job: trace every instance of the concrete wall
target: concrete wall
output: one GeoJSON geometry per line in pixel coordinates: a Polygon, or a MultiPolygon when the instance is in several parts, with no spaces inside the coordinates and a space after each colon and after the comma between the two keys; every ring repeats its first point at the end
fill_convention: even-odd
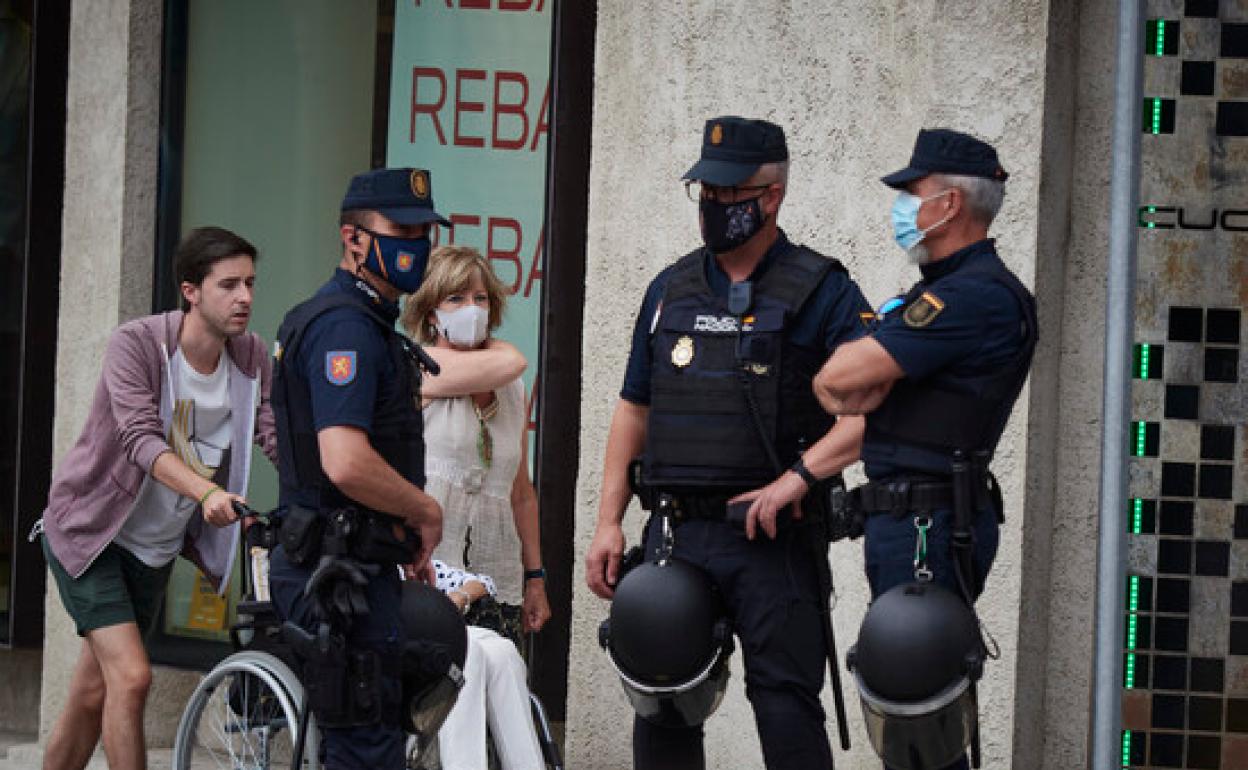
{"type": "MultiPolygon", "coordinates": [[[[96,0],[74,4],[71,17],[60,321],[58,343],[54,456],[58,460],[75,440],[88,411],[109,333],[121,321],[150,312],[156,205],[162,15],[161,0],[96,0]]],[[[40,738],[45,741],[64,705],[69,680],[81,643],[57,595],[54,582],[49,575],[42,689],[39,717],[40,738]]],[[[162,669],[157,674],[148,707],[148,736],[153,745],[170,745],[177,717],[196,676],[162,669]]]]}
{"type": "MultiPolygon", "coordinates": [[[[599,4],[590,207],[577,546],[582,557],[592,535],[608,420],[620,385],[633,318],[647,282],[662,266],[698,243],[696,208],[684,198],[677,179],[697,157],[703,120],[718,114],[765,117],[785,126],[793,159],[789,196],[779,220],[792,238],[844,260],[872,303],[904,289],[918,278],[892,242],[887,218],[892,195],[876,178],[906,162],[919,126],[949,126],[973,132],[996,144],[1011,175],[1005,208],[994,230],[1004,257],[1027,284],[1039,281],[1036,256],[1060,254],[1064,238],[1052,236],[1041,202],[1062,204],[1069,164],[1070,105],[1051,99],[1065,113],[1045,120],[1050,90],[1069,90],[1071,69],[1051,57],[1070,55],[1070,46],[1049,41],[1074,35],[1068,2],[1052,20],[1044,0],[982,2],[799,0],[762,6],[742,0],[694,0],[676,5],[642,0],[599,4]],[[1042,184],[1040,173],[1057,170],[1056,191],[1042,184]],[[1049,145],[1067,155],[1046,157],[1049,145]]],[[[980,609],[1003,654],[991,667],[984,688],[985,767],[1011,766],[1016,700],[1015,688],[1025,521],[1047,532],[1051,492],[1040,485],[1025,498],[1024,481],[1033,463],[1051,472],[1057,429],[1029,432],[1056,419],[1055,413],[1033,415],[1027,393],[1018,404],[995,464],[1009,501],[1000,554],[980,609]]],[[[630,714],[595,640],[596,626],[607,610],[579,581],[574,608],[568,723],[568,762],[589,769],[627,764],[630,714]]],[[[707,726],[708,766],[761,767],[761,758],[738,671],[727,702],[707,726]]],[[[867,595],[858,544],[838,544],[832,551],[841,596],[835,615],[842,653],[855,637],[867,595]]],[[[854,703],[850,705],[855,750],[839,766],[876,768],[854,703]]],[[[1041,360],[1057,362],[1057,335],[1047,330],[1041,360]]],[[[1064,686],[1085,698],[1086,666],[1064,686]]],[[[1061,269],[1040,281],[1048,291],[1061,291],[1061,269]]],[[[1045,320],[1060,318],[1060,299],[1045,302],[1045,320]]],[[[625,530],[635,540],[640,518],[633,510],[625,530]]],[[[1070,385],[1083,396],[1087,379],[1070,385]]],[[[1020,707],[1020,716],[1033,717],[1035,709],[1020,707]]]]}

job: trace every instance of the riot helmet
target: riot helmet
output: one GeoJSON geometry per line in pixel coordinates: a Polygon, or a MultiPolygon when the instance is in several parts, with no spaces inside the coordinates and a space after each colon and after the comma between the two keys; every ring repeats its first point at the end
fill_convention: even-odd
{"type": "Polygon", "coordinates": [[[405,636],[401,666],[403,690],[403,725],[405,730],[422,738],[422,744],[431,740],[447,717],[464,682],[463,669],[466,660],[468,643],[467,629],[461,613],[450,599],[430,585],[410,580],[403,583],[400,612],[405,636]]]}
{"type": "Polygon", "coordinates": [[[600,625],[599,640],[616,671],[636,713],[649,721],[664,727],[688,727],[702,724],[719,706],[729,679],[728,660],[733,649],[731,628],[721,600],[705,572],[685,562],[669,558],[659,562],[644,563],[627,572],[618,582],[608,619],[600,625]]]}
{"type": "Polygon", "coordinates": [[[864,618],[857,644],[848,652],[848,665],[855,677],[871,744],[887,766],[903,770],[926,770],[946,767],[960,757],[977,733],[976,681],[980,678],[985,654],[975,614],[965,602],[949,590],[932,583],[915,583],[894,587],[875,600],[864,618]]]}

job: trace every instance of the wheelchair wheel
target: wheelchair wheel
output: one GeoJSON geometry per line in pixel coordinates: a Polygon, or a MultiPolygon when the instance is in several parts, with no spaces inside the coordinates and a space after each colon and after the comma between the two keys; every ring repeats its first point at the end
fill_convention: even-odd
{"type": "MultiPolygon", "coordinates": [[[[209,672],[193,693],[184,711],[176,733],[173,755],[173,770],[192,770],[193,766],[219,768],[226,770],[266,770],[289,767],[293,756],[298,727],[299,708],[304,702],[303,688],[291,670],[275,656],[263,652],[243,651],[228,657],[209,672]]],[[[319,736],[314,717],[310,717],[302,764],[303,770],[319,770],[319,736]]]]}

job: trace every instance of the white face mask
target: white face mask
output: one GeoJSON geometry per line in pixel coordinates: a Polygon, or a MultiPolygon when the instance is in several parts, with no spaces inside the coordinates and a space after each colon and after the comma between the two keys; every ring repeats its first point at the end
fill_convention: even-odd
{"type": "Polygon", "coordinates": [[[487,309],[474,305],[467,305],[452,311],[435,310],[438,321],[438,331],[453,345],[466,348],[475,348],[485,340],[488,334],[489,313],[487,309]]]}

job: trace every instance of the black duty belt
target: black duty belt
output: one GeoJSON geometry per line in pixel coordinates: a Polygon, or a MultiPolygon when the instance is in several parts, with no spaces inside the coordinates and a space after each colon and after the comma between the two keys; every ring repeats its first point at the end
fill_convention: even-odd
{"type": "Polygon", "coordinates": [[[888,513],[900,515],[913,511],[931,511],[939,509],[951,509],[954,504],[953,484],[946,482],[914,481],[903,479],[894,479],[885,481],[871,482],[856,488],[851,493],[851,504],[868,515],[888,513]]]}
{"type": "Polygon", "coordinates": [[[676,521],[701,519],[719,521],[725,520],[727,516],[727,502],[733,496],[721,493],[706,495],[671,495],[674,504],[673,517],[676,521]]]}

